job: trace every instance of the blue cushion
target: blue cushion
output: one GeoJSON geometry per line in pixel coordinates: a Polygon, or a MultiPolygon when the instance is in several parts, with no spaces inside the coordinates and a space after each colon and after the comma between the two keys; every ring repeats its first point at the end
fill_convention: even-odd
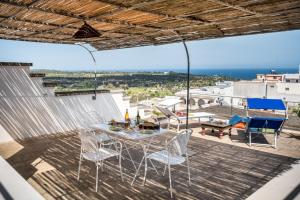
{"type": "Polygon", "coordinates": [[[238,115],[234,115],[234,117],[233,115],[229,121],[229,125],[233,125],[232,126],[237,124],[241,122],[245,122],[245,124],[248,120],[248,118],[245,118],[238,115]]]}
{"type": "Polygon", "coordinates": [[[282,125],[284,123],[285,119],[286,118],[280,118],[262,117],[254,117],[250,119],[248,126],[250,128],[264,128],[273,129],[277,131],[282,125]]]}

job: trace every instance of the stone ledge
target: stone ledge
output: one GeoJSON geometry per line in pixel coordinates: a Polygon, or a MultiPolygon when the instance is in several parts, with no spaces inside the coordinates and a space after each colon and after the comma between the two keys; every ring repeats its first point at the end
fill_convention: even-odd
{"type": "Polygon", "coordinates": [[[36,77],[45,77],[45,73],[36,73],[32,72],[28,75],[33,78],[36,77]]]}
{"type": "MultiPolygon", "coordinates": [[[[95,92],[95,90],[82,90],[80,91],[68,91],[56,92],[54,93],[56,97],[57,96],[66,96],[81,95],[94,94],[95,92]]],[[[110,90],[100,89],[102,90],[96,90],[97,95],[99,93],[110,93],[110,90]]]]}
{"type": "Polygon", "coordinates": [[[34,64],[30,63],[16,62],[15,62],[0,62],[0,66],[30,66],[30,67],[34,64]]]}

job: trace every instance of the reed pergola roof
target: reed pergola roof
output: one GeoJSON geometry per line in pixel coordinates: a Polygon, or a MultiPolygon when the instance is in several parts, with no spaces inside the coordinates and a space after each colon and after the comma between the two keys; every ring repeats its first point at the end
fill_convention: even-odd
{"type": "Polygon", "coordinates": [[[300,28],[300,0],[200,0],[88,0],[0,0],[0,38],[5,39],[57,43],[73,44],[79,42],[89,43],[99,50],[103,50],[172,43],[181,41],[183,39],[187,41],[260,33],[291,30],[300,28]],[[76,39],[72,37],[85,22],[100,33],[99,37],[76,39]]]}

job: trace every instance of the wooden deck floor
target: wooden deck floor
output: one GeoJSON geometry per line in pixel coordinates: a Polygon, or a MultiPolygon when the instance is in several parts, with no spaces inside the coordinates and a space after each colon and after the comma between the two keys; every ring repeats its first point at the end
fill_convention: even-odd
{"type": "MultiPolygon", "coordinates": [[[[126,174],[124,183],[121,180],[117,167],[113,164],[118,162],[114,158],[99,176],[100,178],[98,194],[94,191],[95,185],[95,168],[94,164],[88,162],[84,162],[80,181],[76,180],[80,147],[80,139],[75,135],[50,138],[34,139],[35,140],[19,143],[24,147],[13,155],[6,159],[29,183],[47,199],[119,199],[169,199],[170,195],[167,189],[168,185],[168,176],[156,175],[155,170],[150,170],[147,177],[148,181],[145,186],[141,186],[141,177],[132,188],[130,184],[134,172],[132,164],[126,160],[123,162],[124,172],[126,174]]],[[[192,186],[187,187],[187,177],[186,168],[182,167],[176,167],[172,173],[174,182],[175,195],[174,199],[244,199],[270,180],[285,170],[289,169],[290,165],[295,159],[254,150],[216,142],[207,140],[200,138],[192,137],[188,147],[194,153],[191,157],[191,164],[192,186]]],[[[13,151],[14,145],[8,145],[4,148],[0,148],[0,154],[4,155],[7,152],[13,151]]],[[[138,150],[133,151],[134,159],[138,161],[141,157],[138,150]]],[[[163,168],[159,166],[161,173],[163,168]]]]}

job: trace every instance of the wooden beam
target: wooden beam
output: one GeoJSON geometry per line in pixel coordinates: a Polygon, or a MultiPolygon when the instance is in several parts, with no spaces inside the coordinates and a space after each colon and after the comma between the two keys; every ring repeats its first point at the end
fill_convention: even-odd
{"type": "MultiPolygon", "coordinates": [[[[124,10],[133,10],[142,12],[148,14],[156,15],[170,20],[182,20],[191,23],[190,26],[207,25],[214,25],[222,34],[223,32],[219,26],[219,25],[214,22],[212,22],[198,18],[189,16],[179,16],[171,15],[160,13],[153,11],[148,11],[139,7],[141,7],[152,4],[161,2],[166,0],[157,0],[144,2],[130,6],[125,6],[124,4],[120,3],[112,3],[111,1],[107,0],[95,0],[112,6],[117,7],[117,9],[111,12],[94,16],[92,19],[95,18],[101,17],[108,16],[121,11],[124,10]]],[[[168,29],[167,31],[173,31],[178,29],[176,28],[172,30],[168,29]]],[[[180,29],[181,27],[177,28],[180,29]]],[[[165,30],[160,30],[163,31],[165,30]]]]}
{"type": "MultiPolygon", "coordinates": [[[[31,37],[38,34],[43,33],[51,33],[56,30],[58,30],[62,28],[69,28],[74,29],[75,32],[78,28],[78,27],[71,26],[71,24],[61,25],[59,25],[51,23],[46,23],[38,21],[27,20],[18,18],[17,17],[13,17],[1,16],[0,14],[0,23],[5,20],[13,20],[18,22],[22,22],[35,24],[42,25],[47,25],[54,26],[55,28],[33,33],[23,37],[31,37]],[[4,20],[1,20],[2,19],[4,20]]],[[[103,33],[110,33],[114,34],[114,33],[118,34],[122,34],[127,36],[131,35],[135,35],[147,38],[149,40],[154,40],[154,39],[150,37],[145,35],[146,34],[136,33],[130,34],[121,32],[119,31],[112,30],[110,31],[100,31],[103,33]]]]}
{"type": "Polygon", "coordinates": [[[33,6],[41,0],[34,0],[30,3],[25,5],[29,6],[27,7],[32,7],[33,6]]]}
{"type": "Polygon", "coordinates": [[[19,22],[30,23],[40,25],[45,25],[54,26],[55,28],[50,29],[37,32],[35,32],[23,37],[29,37],[42,33],[50,33],[55,30],[57,30],[61,28],[70,28],[74,29],[75,32],[78,28],[70,25],[71,24],[63,25],[59,25],[51,23],[45,23],[37,21],[27,20],[18,18],[13,16],[14,17],[10,17],[2,16],[0,14],[0,19],[3,19],[0,23],[5,20],[11,20],[19,22]]]}
{"type": "Polygon", "coordinates": [[[97,0],[100,2],[102,2],[108,4],[113,5],[118,8],[116,9],[115,10],[108,13],[106,13],[100,16],[103,16],[101,17],[112,15],[116,13],[125,9],[128,10],[136,10],[142,7],[147,6],[152,4],[162,2],[167,0],[157,0],[147,1],[135,4],[131,6],[127,6],[127,8],[125,5],[118,3],[113,3],[110,1],[104,0],[106,1],[97,0]]]}
{"type": "Polygon", "coordinates": [[[70,24],[62,25],[55,24],[51,23],[47,23],[39,21],[33,20],[28,20],[19,18],[12,16],[14,17],[8,16],[10,17],[4,16],[0,14],[0,19],[4,19],[0,22],[7,20],[13,20],[19,22],[30,23],[34,24],[39,25],[53,26],[59,28],[69,28],[76,29],[77,31],[78,27],[72,26],[70,24]]]}
{"type": "MultiPolygon", "coordinates": [[[[14,31],[21,31],[37,34],[41,34],[45,32],[43,31],[37,31],[30,29],[18,28],[10,26],[0,24],[0,28],[2,28],[14,31]]],[[[68,36],[70,35],[64,34],[60,34],[60,36],[68,36]]],[[[30,35],[31,34],[25,36],[21,36],[24,37],[24,38],[28,36],[29,37],[30,35]]]]}
{"type": "Polygon", "coordinates": [[[6,20],[6,18],[1,18],[0,16],[0,23],[6,20]]]}
{"type": "Polygon", "coordinates": [[[149,14],[159,16],[166,19],[175,20],[182,20],[186,21],[190,23],[195,23],[199,24],[211,23],[208,21],[206,21],[202,19],[191,17],[188,16],[184,17],[166,14],[158,12],[153,11],[149,11],[141,8],[143,6],[155,3],[161,2],[162,0],[154,1],[149,1],[141,3],[137,5],[129,6],[125,6],[124,4],[120,3],[112,3],[111,1],[107,0],[95,0],[112,6],[117,7],[117,9],[111,12],[103,14],[98,15],[93,17],[94,18],[109,16],[121,11],[125,11],[130,10],[142,12],[146,14],[149,14]]]}
{"type": "Polygon", "coordinates": [[[231,3],[226,2],[226,0],[207,0],[215,3],[216,3],[220,5],[221,5],[231,8],[242,11],[243,12],[248,13],[254,15],[261,16],[264,15],[255,11],[253,11],[249,9],[245,8],[241,6],[235,5],[231,3]]]}
{"type": "MultiPolygon", "coordinates": [[[[59,15],[61,16],[68,17],[84,21],[86,21],[90,20],[90,18],[82,16],[77,15],[60,10],[53,9],[49,10],[44,8],[32,7],[28,7],[26,4],[18,2],[12,2],[8,0],[0,0],[0,3],[16,7],[29,9],[30,10],[38,11],[46,13],[59,15]]],[[[112,20],[110,19],[98,18],[96,19],[92,19],[92,21],[100,22],[105,23],[118,25],[125,26],[131,28],[138,28],[149,29],[153,31],[159,31],[163,29],[159,28],[151,26],[146,26],[129,23],[130,22],[112,20]]],[[[168,30],[166,29],[164,29],[164,30],[168,30]]]]}
{"type": "MultiPolygon", "coordinates": [[[[141,33],[124,33],[119,31],[113,30],[109,30],[111,31],[101,31],[102,35],[105,34],[121,34],[127,37],[128,36],[138,36],[143,37],[148,39],[146,40],[154,40],[154,38],[151,38],[151,37],[141,33]]],[[[57,27],[52,29],[50,29],[43,31],[41,32],[43,33],[45,33],[56,34],[52,32],[60,29],[61,28],[65,28],[62,26],[57,27]]],[[[35,35],[39,34],[41,33],[34,33],[32,34],[31,34],[27,36],[24,37],[31,37],[35,35]]],[[[103,36],[99,37],[102,38],[110,38],[111,40],[111,37],[103,36]]]]}
{"type": "MultiPolygon", "coordinates": [[[[48,41],[53,39],[44,39],[40,40],[36,39],[36,40],[17,38],[10,37],[6,37],[0,36],[0,39],[9,40],[25,41],[36,42],[46,43],[61,44],[74,44],[73,42],[65,41],[58,41],[60,42],[54,41],[48,41]]],[[[20,36],[13,35],[13,36],[20,37],[20,36]]]]}
{"type": "MultiPolygon", "coordinates": [[[[108,19],[98,19],[100,18],[91,19],[86,17],[80,16],[75,15],[71,13],[67,13],[63,11],[59,10],[49,10],[42,8],[33,7],[29,7],[25,4],[24,3],[12,2],[8,0],[0,0],[0,3],[17,7],[26,8],[30,10],[34,10],[38,11],[52,14],[56,14],[62,16],[73,18],[80,20],[87,21],[92,20],[92,21],[108,23],[109,24],[115,24],[119,25],[124,26],[127,28],[140,28],[149,29],[152,31],[172,31],[172,29],[159,28],[148,25],[140,25],[132,24],[128,22],[112,20],[108,19]]],[[[147,36],[143,36],[146,37],[150,40],[156,40],[147,36]]],[[[54,30],[49,30],[52,31],[54,30]]]]}

